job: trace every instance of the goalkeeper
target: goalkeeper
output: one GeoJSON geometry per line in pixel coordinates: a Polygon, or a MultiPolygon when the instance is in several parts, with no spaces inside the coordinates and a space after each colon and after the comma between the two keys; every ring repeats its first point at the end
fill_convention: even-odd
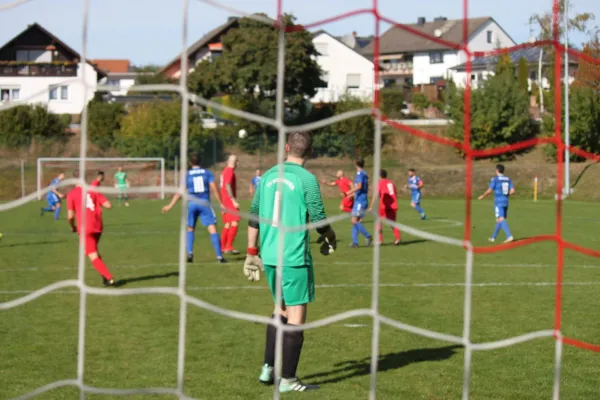
{"type": "Polygon", "coordinates": [[[115,183],[114,187],[118,189],[118,193],[117,198],[119,205],[124,201],[124,205],[129,208],[127,189],[129,186],[129,181],[127,177],[127,173],[123,171],[123,167],[119,166],[117,171],[114,176],[115,183]]]}
{"type": "MultiPolygon", "coordinates": [[[[312,140],[308,133],[291,133],[286,144],[287,160],[283,165],[284,173],[283,183],[279,178],[279,166],[275,166],[264,174],[254,196],[250,211],[253,216],[261,219],[260,223],[254,218],[249,222],[248,235],[248,248],[244,271],[249,280],[257,281],[264,262],[264,270],[269,287],[274,299],[276,291],[276,268],[280,254],[280,233],[279,226],[293,228],[301,227],[310,221],[314,223],[326,219],[319,186],[316,177],[303,168],[305,159],[310,156],[312,140]],[[260,240],[260,258],[257,244],[260,240]]],[[[305,229],[285,233],[283,248],[282,291],[281,317],[284,324],[299,326],[305,323],[308,303],[313,302],[315,298],[315,288],[312,258],[310,248],[309,232],[305,229]]],[[[297,378],[296,374],[304,339],[303,331],[284,332],[283,338],[282,375],[279,385],[280,392],[306,391],[319,388],[317,385],[305,385],[297,378]]],[[[263,383],[269,384],[274,382],[274,373],[276,330],[274,325],[267,325],[264,364],[259,380],[263,383]]],[[[327,255],[336,248],[335,234],[329,224],[316,229],[324,238],[320,253],[327,255]]]]}

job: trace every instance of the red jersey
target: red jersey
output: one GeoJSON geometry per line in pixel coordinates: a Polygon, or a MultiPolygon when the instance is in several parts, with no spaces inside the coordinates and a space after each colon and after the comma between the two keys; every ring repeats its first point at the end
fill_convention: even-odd
{"type": "MultiPolygon", "coordinates": [[[[87,191],[86,212],[86,219],[85,223],[86,227],[86,234],[103,232],[102,210],[102,206],[107,200],[104,196],[98,193],[87,191]]],[[[78,232],[81,233],[81,217],[82,187],[77,186],[67,194],[67,209],[71,211],[75,211],[77,223],[78,232]]]]}
{"type": "MultiPolygon", "coordinates": [[[[347,193],[351,190],[352,186],[352,182],[349,178],[345,177],[339,177],[335,182],[339,189],[343,194],[347,193]]],[[[352,208],[353,204],[353,197],[345,197],[342,201],[342,206],[345,208],[352,208]]]]}
{"type": "Polygon", "coordinates": [[[380,201],[380,210],[397,210],[397,193],[396,188],[393,182],[387,179],[380,179],[379,184],[378,190],[380,201]]]}
{"type": "Polygon", "coordinates": [[[222,170],[220,182],[221,196],[223,200],[224,206],[227,208],[233,208],[232,200],[229,195],[226,188],[227,184],[231,185],[232,193],[235,198],[237,196],[236,189],[236,177],[234,168],[227,167],[222,170]]]}
{"type": "Polygon", "coordinates": [[[90,185],[91,186],[96,187],[100,185],[100,181],[96,180],[93,180],[90,185]]]}

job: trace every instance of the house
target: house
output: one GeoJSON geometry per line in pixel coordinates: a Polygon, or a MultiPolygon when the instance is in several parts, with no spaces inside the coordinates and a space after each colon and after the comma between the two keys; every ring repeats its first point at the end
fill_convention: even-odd
{"type": "MultiPolygon", "coordinates": [[[[542,56],[542,75],[548,72],[548,68],[551,64],[554,56],[550,53],[542,48],[532,48],[521,49],[508,53],[515,67],[515,73],[518,73],[517,67],[521,59],[526,59],[528,67],[528,82],[529,90],[532,89],[533,84],[540,86],[539,72],[540,58],[540,52],[542,56]]],[[[499,56],[475,57],[472,61],[471,82],[471,86],[475,88],[490,75],[494,75],[499,56]]],[[[451,79],[455,82],[458,87],[465,87],[467,78],[466,63],[450,68],[451,79]]],[[[569,63],[569,84],[574,81],[578,66],[578,60],[570,56],[569,63]]],[[[541,85],[544,89],[550,89],[550,84],[546,76],[542,76],[541,85]]]]}
{"type": "Polygon", "coordinates": [[[97,69],[89,60],[85,63],[80,62],[81,56],[74,50],[38,24],[34,23],[28,26],[25,30],[9,41],[0,48],[0,98],[2,103],[13,102],[18,102],[26,104],[45,104],[50,112],[62,114],[80,114],[88,101],[92,99],[97,86],[98,80],[104,76],[103,72],[97,69]],[[84,94],[83,75],[85,74],[85,85],[89,88],[84,94]]]}
{"type": "Polygon", "coordinates": [[[346,40],[331,35],[324,30],[313,33],[313,43],[319,54],[317,61],[323,72],[322,79],[326,84],[323,88],[318,88],[317,94],[310,101],[314,103],[320,103],[337,102],[345,93],[368,100],[372,100],[374,85],[374,65],[372,61],[357,51],[356,40],[353,45],[346,36],[346,40]],[[349,42],[353,47],[349,46],[349,42]]]}
{"type": "Polygon", "coordinates": [[[135,84],[139,76],[144,75],[153,75],[153,72],[136,72],[128,59],[96,59],[91,61],[102,71],[107,75],[99,81],[99,84],[110,87],[108,91],[112,96],[126,96],[129,88],[135,84]]]}
{"type": "MultiPolygon", "coordinates": [[[[188,73],[193,71],[195,67],[198,63],[218,57],[222,54],[222,45],[221,40],[224,35],[231,29],[239,26],[239,18],[235,17],[229,17],[225,23],[212,30],[190,46],[187,50],[188,64],[189,69],[188,73]]],[[[181,74],[181,56],[178,55],[157,72],[171,79],[175,80],[180,78],[181,74]]]]}
{"type": "MultiPolygon", "coordinates": [[[[419,36],[395,26],[384,33],[380,39],[380,63],[383,70],[381,74],[384,81],[385,86],[422,85],[434,84],[439,81],[449,79],[448,72],[450,68],[466,62],[466,53],[439,43],[428,38],[419,36]]],[[[488,17],[468,19],[468,46],[471,51],[487,51],[502,47],[510,47],[516,45],[513,40],[492,17],[488,17]]],[[[425,17],[420,17],[416,24],[405,25],[412,29],[430,37],[436,37],[447,42],[460,44],[463,40],[464,20],[450,20],[444,17],[440,17],[428,22],[425,17]]],[[[362,50],[363,54],[372,57],[373,53],[373,42],[362,50]]]]}

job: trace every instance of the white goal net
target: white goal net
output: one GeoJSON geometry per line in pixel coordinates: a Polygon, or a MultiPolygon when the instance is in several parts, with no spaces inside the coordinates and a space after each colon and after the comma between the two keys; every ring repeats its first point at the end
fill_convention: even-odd
{"type": "Polygon", "coordinates": [[[73,176],[72,172],[80,169],[80,164],[83,159],[85,166],[84,173],[81,177],[88,185],[97,177],[99,172],[104,172],[105,178],[102,186],[115,187],[115,174],[120,167],[126,173],[130,188],[143,187],[157,187],[157,191],[141,193],[135,190],[131,191],[131,197],[157,198],[164,199],[165,195],[165,158],[39,158],[37,162],[37,192],[40,193],[43,188],[47,187],[58,174],[63,173],[67,179],[73,176]]]}

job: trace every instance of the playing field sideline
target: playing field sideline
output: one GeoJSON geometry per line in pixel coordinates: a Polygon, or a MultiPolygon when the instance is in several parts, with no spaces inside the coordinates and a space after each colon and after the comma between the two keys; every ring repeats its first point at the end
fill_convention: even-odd
{"type": "MultiPolygon", "coordinates": [[[[91,386],[107,388],[176,387],[179,297],[154,294],[118,297],[88,296],[85,365],[85,383],[91,386]]],[[[382,314],[397,321],[456,336],[462,336],[465,269],[465,250],[405,235],[402,247],[388,245],[393,238],[389,228],[385,233],[386,243],[381,250],[379,302],[382,314]]],[[[557,252],[554,243],[541,243],[505,252],[475,256],[472,331],[472,342],[495,341],[553,327],[557,252]]],[[[12,398],[54,381],[76,378],[79,296],[76,288],[65,288],[13,309],[0,311],[0,399],[12,398]]],[[[189,306],[186,351],[186,395],[204,399],[266,399],[272,391],[258,384],[264,341],[264,327],[189,306]]],[[[131,208],[116,208],[105,213],[105,233],[99,248],[116,278],[127,281],[124,288],[178,286],[179,211],[162,216],[160,201],[134,201],[131,208]]],[[[0,253],[0,302],[12,300],[60,280],[77,279],[77,236],[70,233],[66,222],[39,217],[39,203],[33,203],[2,214],[0,253]]],[[[428,339],[382,325],[377,393],[379,399],[459,399],[462,391],[463,349],[457,345],[428,339]]],[[[322,390],[310,394],[311,399],[366,399],[369,388],[371,319],[355,318],[308,331],[298,373],[307,383],[322,383],[322,390]]],[[[498,350],[476,352],[472,358],[471,399],[551,399],[554,369],[554,339],[545,338],[498,350]]],[[[334,225],[340,241],[338,251],[326,259],[314,247],[317,299],[309,308],[309,322],[342,312],[371,306],[373,250],[365,248],[349,249],[351,227],[346,219],[334,225]]],[[[196,240],[196,263],[187,267],[187,284],[189,295],[227,309],[269,316],[273,303],[264,281],[251,285],[242,275],[242,255],[223,265],[216,264],[206,233],[200,230],[196,240]]],[[[600,260],[568,251],[565,255],[563,335],[600,345],[600,320],[596,317],[600,304],[600,260]]],[[[599,354],[565,346],[562,366],[561,399],[597,399],[598,371],[599,354]]],[[[431,220],[421,222],[403,199],[398,214],[401,223],[433,233],[461,239],[463,234],[464,201],[424,200],[431,220]]],[[[516,199],[511,205],[509,220],[516,239],[554,233],[555,203],[516,199]]],[[[600,251],[597,232],[600,227],[600,211],[594,203],[565,202],[565,239],[600,251]]],[[[494,226],[492,201],[473,202],[473,244],[484,245],[494,226]]],[[[78,390],[65,387],[40,396],[45,399],[76,399],[78,390]]],[[[88,264],[85,279],[90,286],[101,287],[101,279],[88,264]]],[[[244,249],[246,238],[242,228],[236,247],[244,249]]],[[[327,202],[328,210],[337,210],[337,202],[327,202]]],[[[106,399],[110,396],[89,395],[89,399],[106,399]]],[[[301,393],[284,397],[302,398],[301,393]]]]}

